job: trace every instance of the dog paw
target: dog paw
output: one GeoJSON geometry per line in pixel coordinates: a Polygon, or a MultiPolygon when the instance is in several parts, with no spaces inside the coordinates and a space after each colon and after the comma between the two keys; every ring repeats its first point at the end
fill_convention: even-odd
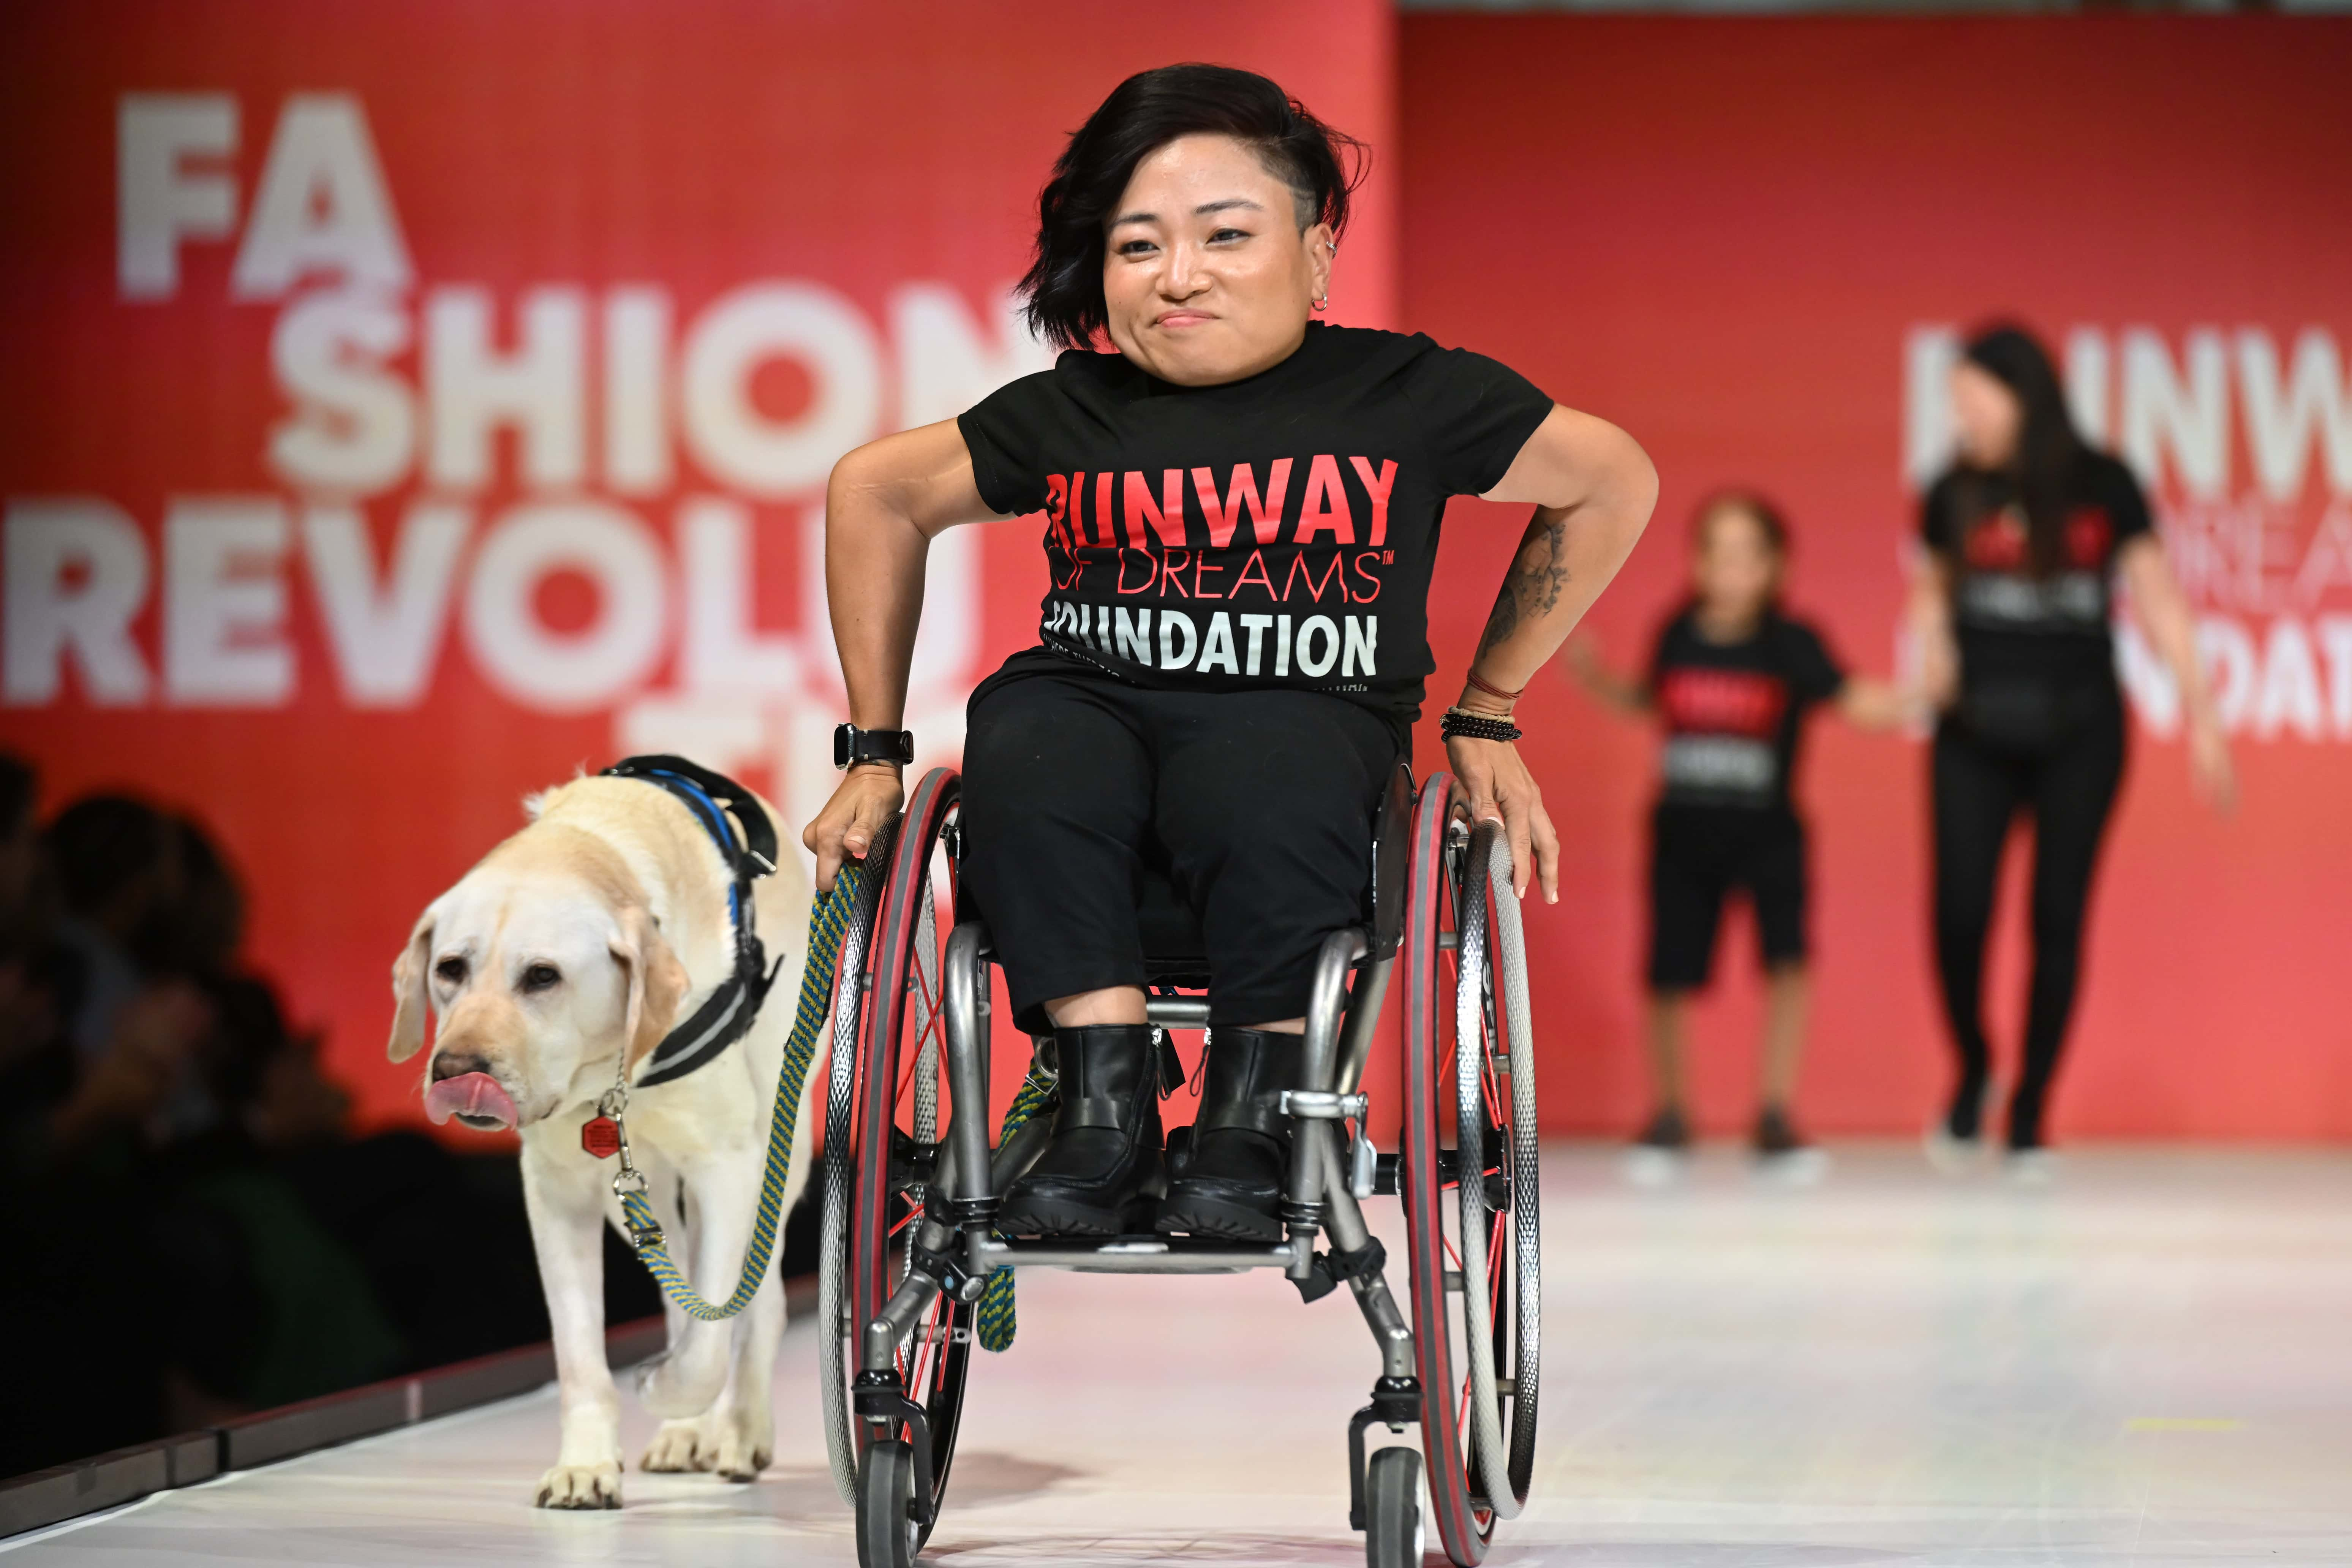
{"type": "Polygon", "coordinates": [[[699,1421],[666,1421],[656,1434],[640,1460],[641,1471],[677,1474],[712,1468],[712,1458],[699,1421]]]}
{"type": "Polygon", "coordinates": [[[535,1500],[536,1507],[561,1510],[618,1510],[621,1506],[621,1475],[617,1462],[597,1465],[559,1465],[547,1470],[541,1479],[535,1500]]]}
{"type": "Polygon", "coordinates": [[[756,1446],[746,1441],[738,1434],[730,1432],[721,1437],[711,1468],[725,1480],[740,1483],[754,1482],[772,1457],[772,1447],[756,1446]]]}

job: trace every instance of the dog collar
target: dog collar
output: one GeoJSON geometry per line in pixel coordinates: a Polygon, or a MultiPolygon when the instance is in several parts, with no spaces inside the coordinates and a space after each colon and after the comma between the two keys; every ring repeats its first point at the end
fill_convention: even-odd
{"type": "Polygon", "coordinates": [[[782,963],[770,965],[756,931],[752,882],[775,871],[778,840],[773,824],[751,793],[725,776],[673,755],[641,755],[624,759],[603,771],[603,776],[634,779],[656,785],[684,803],[718,846],[731,879],[730,912],[736,942],[733,972],[688,1018],[674,1027],[647,1057],[633,1085],[639,1089],[679,1079],[707,1064],[748,1032],[782,963]]]}

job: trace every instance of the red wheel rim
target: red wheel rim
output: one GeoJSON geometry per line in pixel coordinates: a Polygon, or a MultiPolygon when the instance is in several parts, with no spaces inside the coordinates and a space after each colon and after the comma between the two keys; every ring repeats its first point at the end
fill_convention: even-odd
{"type": "Polygon", "coordinates": [[[1430,1496],[1443,1545],[1451,1561],[1466,1568],[1482,1561],[1492,1535],[1494,1515],[1474,1506],[1461,1431],[1445,1281],[1444,1185],[1438,1165],[1441,1112],[1452,1090],[1441,1069],[1451,1009],[1441,1005],[1440,924],[1451,902],[1444,842],[1454,806],[1452,777],[1438,772],[1423,784],[1417,802],[1411,842],[1404,942],[1405,1024],[1402,1060],[1403,1152],[1399,1180],[1409,1235],[1408,1259],[1418,1375],[1423,1390],[1422,1427],[1430,1496]]]}
{"type": "MultiPolygon", "coordinates": [[[[898,1215],[890,1157],[898,1109],[920,1060],[919,1043],[906,1039],[909,981],[924,988],[929,1030],[944,1031],[942,997],[929,993],[943,977],[935,951],[928,985],[914,960],[922,931],[923,896],[944,828],[960,800],[960,780],[946,769],[933,769],[920,781],[901,818],[877,902],[861,1000],[863,1049],[854,1092],[857,1152],[849,1229],[848,1304],[851,1324],[863,1326],[877,1315],[892,1292],[892,1243],[912,1216],[898,1215]]],[[[944,1489],[968,1349],[969,1307],[940,1299],[899,1358],[908,1396],[933,1411],[934,1496],[944,1489]]],[[[940,944],[954,918],[954,861],[949,858],[946,888],[934,888],[934,941],[940,944]]],[[[873,1429],[861,1421],[855,1426],[860,1453],[874,1440],[873,1429]]]]}

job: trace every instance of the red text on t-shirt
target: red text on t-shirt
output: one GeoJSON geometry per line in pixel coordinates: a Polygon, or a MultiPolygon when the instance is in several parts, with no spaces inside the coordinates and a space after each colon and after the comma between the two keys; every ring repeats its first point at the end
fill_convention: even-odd
{"type": "Polygon", "coordinates": [[[1787,687],[1780,678],[1752,672],[1685,667],[1667,670],[1661,678],[1657,701],[1670,728],[1675,731],[1739,734],[1761,739],[1769,738],[1777,729],[1787,704],[1787,687]]]}

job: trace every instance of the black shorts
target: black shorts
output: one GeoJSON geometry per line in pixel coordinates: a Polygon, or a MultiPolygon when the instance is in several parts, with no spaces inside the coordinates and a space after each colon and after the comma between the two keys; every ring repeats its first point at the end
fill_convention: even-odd
{"type": "Polygon", "coordinates": [[[1707,983],[1724,897],[1735,888],[1745,889],[1752,900],[1765,963],[1801,960],[1807,953],[1806,913],[1808,885],[1804,829],[1793,814],[1783,810],[1729,806],[1662,805],[1654,813],[1651,881],[1652,932],[1647,980],[1654,991],[1695,989],[1707,983]]]}
{"type": "Polygon", "coordinates": [[[1321,939],[1366,918],[1375,807],[1400,755],[1395,731],[1382,716],[1339,696],[1281,690],[1205,693],[1147,690],[1083,668],[988,681],[975,693],[969,714],[963,772],[963,894],[987,924],[1005,972],[1017,1026],[1034,1034],[1048,1031],[1043,1003],[1064,995],[1147,982],[1136,908],[1146,866],[1167,877],[1197,915],[1211,969],[1210,1024],[1242,1026],[1303,1016],[1321,939]]]}

